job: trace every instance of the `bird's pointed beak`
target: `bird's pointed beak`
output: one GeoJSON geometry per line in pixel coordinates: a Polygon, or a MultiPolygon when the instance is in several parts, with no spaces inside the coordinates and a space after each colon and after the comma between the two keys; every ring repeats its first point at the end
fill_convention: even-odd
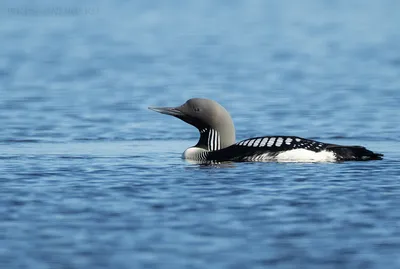
{"type": "Polygon", "coordinates": [[[154,111],[160,113],[177,117],[181,117],[184,116],[184,112],[183,114],[178,108],[174,107],[148,107],[149,109],[154,111]]]}

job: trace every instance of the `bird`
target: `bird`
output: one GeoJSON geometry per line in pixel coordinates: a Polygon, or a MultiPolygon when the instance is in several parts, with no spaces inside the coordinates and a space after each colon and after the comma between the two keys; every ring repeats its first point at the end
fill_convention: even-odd
{"type": "Polygon", "coordinates": [[[373,152],[361,146],[348,146],[321,142],[296,136],[265,136],[255,137],[236,142],[234,123],[228,111],[221,105],[214,100],[203,98],[191,98],[182,105],[175,107],[149,107],[149,109],[159,113],[173,116],[182,120],[198,129],[200,136],[198,143],[194,146],[188,148],[182,153],[182,158],[197,163],[250,162],[330,162],[355,161],[382,160],[383,154],[373,152]]]}

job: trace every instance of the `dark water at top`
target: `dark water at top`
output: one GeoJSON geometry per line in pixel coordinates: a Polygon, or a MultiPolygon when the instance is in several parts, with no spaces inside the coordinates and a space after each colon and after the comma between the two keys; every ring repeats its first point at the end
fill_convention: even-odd
{"type": "Polygon", "coordinates": [[[400,268],[400,49],[400,1],[197,1],[62,1],[1,1],[0,6],[0,238],[0,268],[348,268],[400,268]],[[358,144],[385,154],[385,160],[376,162],[328,164],[239,163],[216,166],[196,166],[179,159],[184,150],[198,141],[198,131],[179,120],[146,110],[149,105],[164,106],[178,105],[192,97],[205,97],[217,100],[232,114],[237,130],[237,139],[266,135],[295,135],[343,144],[358,144]]]}

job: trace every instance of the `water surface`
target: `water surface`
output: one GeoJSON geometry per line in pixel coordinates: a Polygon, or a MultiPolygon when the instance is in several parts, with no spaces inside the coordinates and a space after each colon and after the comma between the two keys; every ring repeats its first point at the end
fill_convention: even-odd
{"type": "Polygon", "coordinates": [[[374,2],[356,1],[221,1],[203,1],[196,3],[181,1],[113,1],[23,2],[5,1],[0,2],[0,153],[0,268],[363,268],[400,268],[400,135],[400,99],[399,2],[387,0],[374,2]],[[192,165],[181,159],[182,151],[197,142],[198,134],[194,128],[177,119],[149,111],[148,106],[177,106],[191,97],[204,97],[217,100],[231,113],[236,127],[238,140],[261,135],[295,135],[334,143],[360,145],[385,154],[385,160],[373,162],[320,163],[237,163],[209,166],[192,165]]]}

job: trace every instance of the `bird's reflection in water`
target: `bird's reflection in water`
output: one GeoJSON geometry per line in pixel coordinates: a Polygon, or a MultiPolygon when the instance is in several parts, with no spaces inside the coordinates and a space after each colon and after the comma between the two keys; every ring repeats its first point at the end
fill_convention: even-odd
{"type": "Polygon", "coordinates": [[[203,168],[234,168],[238,166],[233,162],[227,162],[209,161],[200,161],[185,159],[186,162],[190,164],[196,165],[196,167],[203,168]]]}

